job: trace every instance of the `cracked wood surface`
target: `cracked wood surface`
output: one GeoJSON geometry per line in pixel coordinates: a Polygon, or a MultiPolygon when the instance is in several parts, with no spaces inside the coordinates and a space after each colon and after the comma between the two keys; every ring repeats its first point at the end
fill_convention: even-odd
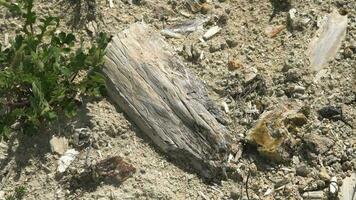
{"type": "Polygon", "coordinates": [[[108,92],[112,99],[128,116],[153,142],[162,151],[179,162],[185,161],[205,178],[215,178],[220,173],[229,153],[230,148],[227,129],[221,123],[223,118],[217,107],[208,97],[204,86],[174,54],[172,50],[159,34],[147,25],[137,22],[114,37],[106,49],[105,64],[103,71],[107,78],[108,92]]]}

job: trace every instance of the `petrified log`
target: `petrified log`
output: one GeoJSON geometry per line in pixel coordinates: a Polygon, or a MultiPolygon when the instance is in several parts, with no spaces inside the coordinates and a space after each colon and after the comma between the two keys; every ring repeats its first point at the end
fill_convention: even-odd
{"type": "Polygon", "coordinates": [[[227,129],[218,122],[223,120],[216,107],[208,97],[203,85],[174,54],[173,51],[158,33],[145,24],[136,23],[114,37],[106,49],[105,64],[103,71],[107,79],[108,93],[112,99],[143,132],[151,138],[153,142],[165,153],[172,158],[187,162],[203,176],[209,178],[215,178],[226,162],[230,149],[227,129]]]}

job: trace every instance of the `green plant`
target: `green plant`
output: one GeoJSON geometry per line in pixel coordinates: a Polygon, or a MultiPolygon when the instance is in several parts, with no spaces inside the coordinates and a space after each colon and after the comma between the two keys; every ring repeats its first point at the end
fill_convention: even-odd
{"type": "Polygon", "coordinates": [[[32,133],[37,130],[45,123],[57,118],[62,113],[69,117],[76,115],[76,108],[75,97],[78,95],[100,96],[104,90],[105,86],[104,78],[100,72],[103,62],[104,50],[109,40],[105,33],[100,33],[98,39],[87,49],[75,47],[76,38],[73,34],[57,31],[59,24],[59,19],[51,16],[39,18],[33,10],[33,0],[22,0],[15,3],[10,3],[3,0],[0,0],[0,5],[4,6],[9,9],[12,13],[19,16],[24,21],[24,25],[18,32],[10,47],[3,48],[0,42],[0,136],[8,136],[12,131],[12,125],[15,123],[19,124],[24,133],[32,133]]]}
{"type": "Polygon", "coordinates": [[[6,197],[6,200],[22,200],[24,197],[26,193],[26,188],[23,186],[19,186],[15,188],[14,194],[6,197]]]}

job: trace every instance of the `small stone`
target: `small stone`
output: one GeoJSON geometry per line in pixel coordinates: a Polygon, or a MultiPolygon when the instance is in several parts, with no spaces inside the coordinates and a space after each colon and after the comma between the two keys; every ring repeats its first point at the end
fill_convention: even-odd
{"type": "Polygon", "coordinates": [[[342,166],[342,170],[345,171],[352,170],[352,163],[349,161],[347,161],[343,163],[342,166]]]}
{"type": "Polygon", "coordinates": [[[5,200],[5,192],[4,191],[0,191],[0,200],[5,200]]]}
{"type": "Polygon", "coordinates": [[[355,196],[355,190],[354,186],[356,185],[356,173],[353,173],[351,176],[346,178],[342,180],[342,185],[340,189],[340,196],[343,197],[339,199],[343,200],[351,200],[353,196],[354,198],[355,196]]]}
{"type": "Polygon", "coordinates": [[[75,159],[79,153],[79,152],[74,149],[69,149],[62,155],[58,161],[58,165],[57,170],[59,173],[62,173],[66,171],[66,170],[69,166],[75,159]]]}
{"type": "Polygon", "coordinates": [[[220,25],[222,25],[222,26],[227,24],[228,19],[228,15],[227,14],[223,14],[219,16],[217,23],[220,25]]]}
{"type": "Polygon", "coordinates": [[[229,60],[227,64],[229,70],[231,71],[239,69],[241,69],[243,65],[242,64],[240,61],[235,59],[236,60],[229,60]]]}
{"type": "Polygon", "coordinates": [[[322,180],[326,181],[330,180],[330,177],[325,168],[326,167],[322,167],[319,173],[319,178],[322,180]]]}
{"type": "Polygon", "coordinates": [[[94,20],[89,22],[86,24],[87,31],[88,30],[91,35],[95,36],[98,30],[98,26],[96,22],[94,20]]]}
{"type": "Polygon", "coordinates": [[[235,40],[230,38],[225,40],[227,41],[226,42],[229,48],[232,48],[237,46],[238,44],[239,43],[235,40]]]}
{"type": "Polygon", "coordinates": [[[211,5],[207,3],[203,3],[201,6],[200,12],[203,14],[206,14],[210,12],[212,8],[212,6],[211,5]]]}
{"type": "Polygon", "coordinates": [[[59,137],[53,136],[51,140],[50,141],[50,145],[51,151],[60,155],[64,154],[68,148],[68,140],[64,137],[59,137]]]}
{"type": "Polygon", "coordinates": [[[334,141],[329,138],[324,136],[311,133],[305,136],[304,139],[305,144],[310,151],[321,154],[325,153],[330,150],[330,147],[334,145],[334,141]]]}
{"type": "Polygon", "coordinates": [[[310,169],[305,165],[303,164],[296,167],[296,173],[298,176],[307,177],[310,171],[310,169]]]}
{"type": "Polygon", "coordinates": [[[322,191],[309,191],[311,192],[307,192],[303,193],[302,197],[306,199],[312,199],[317,200],[321,199],[319,200],[323,199],[324,195],[324,192],[322,191]]]}
{"type": "Polygon", "coordinates": [[[264,31],[267,36],[267,37],[272,38],[277,36],[278,34],[279,33],[286,28],[285,27],[284,25],[279,25],[277,26],[270,26],[266,27],[264,31]]]}
{"type": "Polygon", "coordinates": [[[326,185],[325,181],[321,180],[316,180],[316,184],[318,189],[323,189],[327,186],[326,185]]]}
{"type": "Polygon", "coordinates": [[[103,160],[98,163],[94,168],[96,173],[98,177],[96,178],[102,179],[106,181],[115,183],[119,184],[126,180],[126,179],[130,177],[136,172],[136,168],[122,159],[122,158],[118,156],[114,156],[103,160]]]}
{"type": "Polygon", "coordinates": [[[212,43],[209,48],[210,53],[212,53],[218,51],[222,49],[222,45],[219,43],[212,43]]]}
{"type": "Polygon", "coordinates": [[[239,192],[237,191],[231,191],[230,194],[230,198],[233,200],[239,200],[241,196],[239,192]]]}
{"type": "Polygon", "coordinates": [[[336,195],[337,197],[338,190],[339,190],[337,182],[337,178],[336,177],[332,177],[330,181],[329,191],[331,196],[335,197],[336,195]]]}
{"type": "Polygon", "coordinates": [[[203,39],[206,40],[210,39],[211,38],[221,31],[221,28],[218,26],[214,26],[212,27],[203,35],[203,39]]]}

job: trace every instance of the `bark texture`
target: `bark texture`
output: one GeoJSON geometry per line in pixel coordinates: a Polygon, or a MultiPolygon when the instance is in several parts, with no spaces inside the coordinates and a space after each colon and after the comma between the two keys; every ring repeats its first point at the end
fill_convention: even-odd
{"type": "Polygon", "coordinates": [[[204,86],[173,53],[174,52],[159,34],[147,25],[140,23],[136,23],[114,37],[107,47],[103,72],[107,78],[108,92],[112,99],[144,133],[150,137],[155,145],[169,156],[182,162],[187,162],[204,177],[211,178],[216,178],[226,162],[230,149],[227,129],[219,122],[225,122],[219,110],[208,97],[204,86]]]}

